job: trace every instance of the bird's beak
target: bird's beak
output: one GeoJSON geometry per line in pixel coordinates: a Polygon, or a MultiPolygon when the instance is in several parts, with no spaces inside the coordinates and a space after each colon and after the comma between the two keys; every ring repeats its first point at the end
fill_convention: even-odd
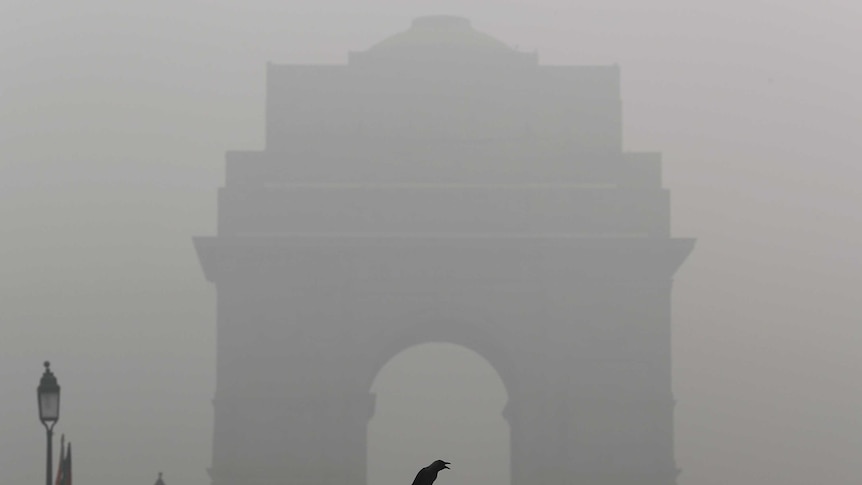
{"type": "Polygon", "coordinates": [[[444,469],[450,469],[447,465],[451,464],[449,463],[451,462],[443,462],[444,466],[444,469]]]}

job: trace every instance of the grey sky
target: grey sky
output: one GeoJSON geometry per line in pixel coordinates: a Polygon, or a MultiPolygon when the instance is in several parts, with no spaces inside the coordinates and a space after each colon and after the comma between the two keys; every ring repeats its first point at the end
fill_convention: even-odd
{"type": "MultiPolygon", "coordinates": [[[[210,456],[215,333],[214,289],[204,280],[190,238],[215,232],[215,189],[223,182],[224,150],[262,148],[265,63],[345,63],[348,50],[362,50],[385,37],[406,29],[414,16],[446,12],[471,17],[474,27],[523,50],[538,50],[541,64],[620,64],[622,71],[626,149],[664,152],[664,184],[672,193],[674,235],[699,238],[696,250],[677,275],[674,293],[674,358],[678,461],[681,485],[857,483],[862,475],[862,406],[860,304],[862,269],[860,217],[862,86],[862,5],[855,1],[583,1],[259,1],[41,2],[5,0],[0,4],[0,369],[0,483],[14,483],[42,479],[45,437],[37,420],[34,395],[43,359],[51,359],[63,390],[60,431],[75,443],[75,479],[87,484],[151,483],[161,468],[169,484],[205,485],[210,456]]],[[[401,387],[405,377],[393,376],[381,389],[401,387]]],[[[492,395],[497,382],[486,382],[487,388],[462,387],[492,395]]],[[[481,364],[456,352],[455,364],[481,364]]],[[[448,483],[469,483],[453,470],[448,483]]]]}

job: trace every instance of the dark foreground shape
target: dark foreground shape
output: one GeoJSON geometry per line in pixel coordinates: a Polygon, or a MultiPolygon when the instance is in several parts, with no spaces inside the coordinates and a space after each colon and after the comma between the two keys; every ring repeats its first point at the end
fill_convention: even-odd
{"type": "Polygon", "coordinates": [[[430,465],[421,469],[416,476],[412,485],[432,485],[436,479],[439,471],[443,469],[450,469],[447,465],[451,463],[441,460],[436,460],[430,465]]]}

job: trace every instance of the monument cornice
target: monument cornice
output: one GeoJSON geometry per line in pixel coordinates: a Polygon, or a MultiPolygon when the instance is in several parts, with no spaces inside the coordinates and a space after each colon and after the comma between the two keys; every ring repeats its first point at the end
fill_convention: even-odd
{"type": "Polygon", "coordinates": [[[457,266],[459,274],[469,275],[474,264],[476,277],[489,274],[486,264],[499,259],[496,271],[505,271],[504,266],[541,266],[553,274],[580,272],[611,278],[617,273],[632,276],[632,270],[646,278],[671,278],[694,247],[694,238],[605,237],[568,235],[490,234],[322,234],[276,235],[195,237],[194,242],[207,279],[216,282],[222,274],[258,268],[304,267],[320,257],[334,264],[374,267],[376,257],[386,258],[387,265],[399,267],[403,277],[414,266],[425,266],[430,259],[441,258],[440,264],[446,264],[447,258],[463,258],[457,266]],[[293,256],[300,253],[308,255],[304,260],[293,256]]]}

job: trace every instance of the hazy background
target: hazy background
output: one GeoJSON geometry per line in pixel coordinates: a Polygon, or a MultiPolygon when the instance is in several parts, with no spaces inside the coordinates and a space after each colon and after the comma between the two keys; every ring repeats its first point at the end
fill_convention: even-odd
{"type": "MultiPolygon", "coordinates": [[[[152,483],[161,469],[168,485],[205,485],[210,463],[215,336],[214,288],[203,279],[190,237],[215,233],[215,189],[223,182],[224,150],[263,148],[265,63],[346,63],[347,50],[359,50],[408,27],[414,16],[442,13],[470,16],[475,27],[523,50],[539,50],[541,64],[621,64],[626,149],[664,152],[664,185],[673,191],[673,235],[700,238],[694,253],[677,274],[674,297],[674,365],[679,485],[744,484],[857,484],[862,476],[862,303],[862,215],[862,94],[862,4],[856,0],[729,0],[706,2],[671,0],[396,1],[248,0],[227,3],[185,0],[44,2],[0,0],[0,419],[0,484],[20,484],[44,481],[44,432],[37,418],[35,392],[44,359],[51,359],[63,390],[59,431],[74,443],[76,484],[152,483]]],[[[393,466],[409,469],[405,485],[419,467],[438,457],[454,462],[440,482],[451,485],[497,484],[498,469],[482,475],[482,467],[505,466],[507,457],[482,446],[505,434],[500,421],[453,436],[446,427],[426,426],[439,457],[387,442],[386,433],[401,418],[435,412],[441,421],[502,405],[499,380],[476,355],[451,345],[404,352],[378,375],[379,409],[393,409],[390,422],[371,422],[371,478],[393,466]],[[450,407],[423,401],[411,379],[418,373],[451,396],[450,407]]]]}

